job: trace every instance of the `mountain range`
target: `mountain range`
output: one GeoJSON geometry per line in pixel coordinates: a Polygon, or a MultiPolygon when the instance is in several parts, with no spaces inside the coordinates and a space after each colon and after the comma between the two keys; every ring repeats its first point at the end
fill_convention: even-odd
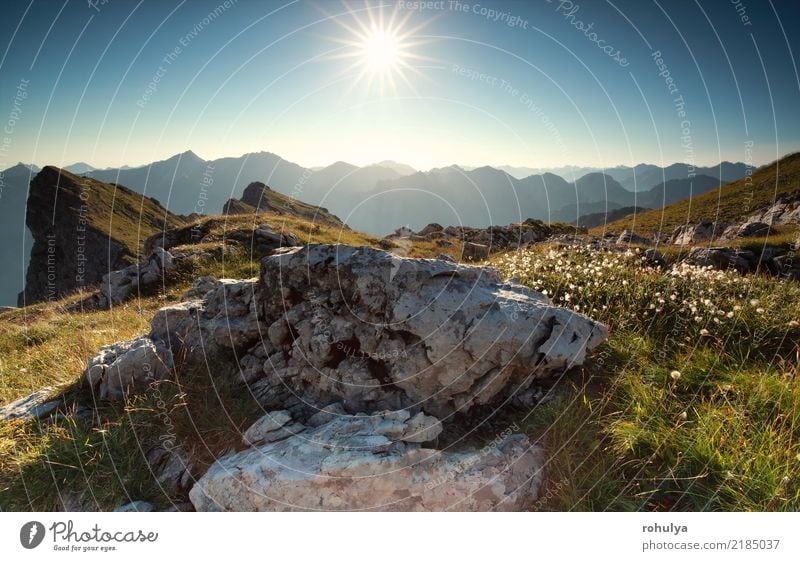
{"type": "MultiPolygon", "coordinates": [[[[674,164],[663,168],[645,163],[634,167],[620,166],[608,169],[566,167],[526,174],[534,168],[461,167],[456,165],[422,171],[392,160],[361,167],[340,161],[321,168],[307,168],[265,151],[207,161],[190,150],[167,159],[142,166],[96,169],[83,161],[64,167],[67,172],[108,183],[119,184],[151,198],[175,215],[219,214],[228,200],[241,198],[246,186],[258,180],[276,192],[311,205],[323,207],[343,220],[347,225],[374,235],[384,235],[405,224],[417,230],[432,222],[479,227],[520,222],[530,217],[550,222],[576,222],[582,215],[613,212],[625,207],[655,208],[717,188],[722,183],[742,178],[747,170],[746,164],[725,162],[711,168],[697,168],[691,178],[687,164],[674,164]]],[[[0,271],[0,305],[13,305],[23,285],[32,239],[24,224],[28,185],[39,168],[19,164],[0,173],[0,228],[5,237],[4,262],[18,264],[0,271]]]]}
{"type": "Polygon", "coordinates": [[[746,164],[723,161],[719,165],[706,167],[693,167],[683,163],[677,163],[664,167],[651,164],[639,164],[635,166],[617,166],[609,168],[605,168],[578,166],[565,166],[554,168],[538,168],[506,166],[496,167],[519,180],[532,175],[549,173],[557,175],[573,182],[579,178],[591,173],[602,173],[611,177],[627,190],[632,191],[647,191],[657,184],[672,180],[689,178],[690,170],[694,176],[702,175],[715,178],[724,183],[732,182],[744,176],[747,168],[746,164]]]}
{"type": "MultiPolygon", "coordinates": [[[[690,199],[684,198],[662,208],[631,214],[612,221],[612,217],[601,224],[603,232],[621,232],[627,229],[635,230],[639,234],[655,238],[685,224],[695,224],[706,221],[728,224],[750,220],[755,211],[764,209],[774,204],[783,196],[797,196],[800,183],[800,153],[792,153],[759,168],[744,178],[707,191],[690,199]]],[[[788,205],[796,208],[797,203],[793,202],[788,205]]],[[[793,241],[797,234],[792,234],[793,241]]]]}

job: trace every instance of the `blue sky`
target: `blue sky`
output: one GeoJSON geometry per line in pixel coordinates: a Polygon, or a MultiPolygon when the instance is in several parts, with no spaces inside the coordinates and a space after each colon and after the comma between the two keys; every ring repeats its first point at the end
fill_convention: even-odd
{"type": "Polygon", "coordinates": [[[5,124],[0,169],[20,161],[61,165],[83,160],[97,167],[144,164],[190,149],[207,159],[265,150],[306,166],[325,165],[341,159],[359,165],[386,159],[400,160],[421,169],[452,164],[551,167],[568,164],[603,166],[686,161],[705,166],[724,160],[764,163],[800,148],[800,80],[797,75],[800,9],[794,0],[725,1],[659,0],[480,2],[296,2],[212,1],[157,1],[110,0],[106,2],[34,0],[4,5],[2,56],[0,68],[0,113],[5,124]],[[366,28],[389,29],[393,13],[395,35],[405,35],[384,67],[369,66],[373,41],[358,39],[359,20],[366,28]]]}

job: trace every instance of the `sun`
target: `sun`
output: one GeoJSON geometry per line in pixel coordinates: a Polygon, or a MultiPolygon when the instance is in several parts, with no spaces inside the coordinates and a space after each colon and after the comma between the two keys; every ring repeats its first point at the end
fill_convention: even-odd
{"type": "Polygon", "coordinates": [[[359,84],[366,83],[368,93],[376,84],[381,94],[388,89],[396,90],[398,83],[403,82],[413,90],[413,86],[408,77],[409,74],[422,75],[418,67],[421,61],[433,60],[414,52],[414,48],[426,42],[415,36],[425,24],[412,28],[408,22],[414,11],[408,9],[401,18],[396,4],[395,9],[389,13],[385,8],[376,8],[368,6],[357,10],[350,8],[338,16],[331,18],[346,31],[346,37],[331,37],[330,39],[344,46],[339,52],[326,58],[333,59],[352,59],[351,63],[342,70],[342,74],[355,75],[348,92],[359,84]]]}
{"type": "Polygon", "coordinates": [[[365,39],[362,46],[363,51],[364,63],[371,73],[389,72],[397,68],[402,62],[403,55],[398,37],[390,31],[382,29],[373,29],[365,39]]]}

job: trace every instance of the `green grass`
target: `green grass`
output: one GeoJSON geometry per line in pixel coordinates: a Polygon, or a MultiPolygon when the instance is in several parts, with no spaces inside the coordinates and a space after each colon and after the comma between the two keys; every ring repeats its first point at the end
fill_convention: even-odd
{"type": "Polygon", "coordinates": [[[178,370],[176,380],[163,382],[143,394],[119,403],[110,402],[94,403],[90,390],[78,381],[63,394],[70,407],[94,407],[94,415],[86,419],[67,415],[53,422],[15,421],[0,424],[0,510],[29,510],[42,511],[61,510],[71,491],[87,489],[81,500],[83,509],[109,510],[133,500],[147,500],[162,508],[187,499],[185,493],[174,494],[156,481],[146,460],[147,452],[169,439],[182,448],[203,472],[216,457],[236,448],[243,431],[264,413],[253,399],[233,384],[235,379],[229,363],[219,362],[200,368],[178,370]]]}
{"type": "MultiPolygon", "coordinates": [[[[88,489],[83,498],[84,507],[108,510],[138,498],[165,507],[176,501],[186,500],[186,496],[170,496],[155,482],[145,454],[168,432],[203,470],[239,440],[241,432],[263,413],[252,398],[235,387],[234,360],[210,364],[205,368],[180,368],[176,377],[122,403],[95,402],[82,377],[87,361],[103,345],[145,334],[156,309],[177,301],[197,276],[212,274],[220,277],[247,278],[257,274],[259,262],[240,247],[227,251],[222,259],[207,257],[181,262],[170,286],[128,301],[107,311],[68,312],[64,307],[81,299],[79,294],[55,303],[43,303],[0,315],[0,403],[9,402],[42,387],[54,385],[53,397],[61,396],[67,414],[53,422],[15,421],[0,423],[0,510],[61,510],[67,490],[88,489]],[[93,417],[83,418],[70,414],[83,407],[96,410],[93,417]]],[[[219,244],[212,242],[192,249],[214,250],[219,244]]]]}
{"type": "Polygon", "coordinates": [[[671,204],[666,207],[632,215],[592,230],[592,233],[619,232],[625,229],[631,229],[642,235],[669,234],[678,226],[689,223],[697,223],[703,220],[709,220],[727,223],[738,221],[757,210],[771,204],[777,197],[800,189],[800,153],[794,153],[763,167],[754,172],[751,177],[739,180],[698,196],[671,204]]]}
{"type": "Polygon", "coordinates": [[[29,394],[40,387],[70,383],[76,379],[85,367],[86,361],[103,345],[134,337],[146,331],[153,313],[167,302],[167,298],[156,297],[128,303],[115,307],[113,311],[97,311],[82,313],[67,313],[61,304],[42,304],[6,313],[0,319],[0,403],[6,403],[29,394]]]}
{"type": "Polygon", "coordinates": [[[552,391],[554,399],[533,411],[525,428],[547,443],[550,493],[546,501],[542,498],[531,508],[543,510],[795,510],[800,507],[800,392],[797,378],[800,331],[800,286],[771,279],[678,267],[665,273],[644,265],[637,251],[597,252],[582,248],[550,248],[507,255],[497,261],[503,272],[547,293],[557,302],[585,312],[609,324],[610,336],[584,367],[564,378],[552,391]]]}

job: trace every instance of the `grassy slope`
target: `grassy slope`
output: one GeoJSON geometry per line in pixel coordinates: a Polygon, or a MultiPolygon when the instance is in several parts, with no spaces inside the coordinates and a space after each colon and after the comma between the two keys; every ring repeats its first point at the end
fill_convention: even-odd
{"type": "MultiPolygon", "coordinates": [[[[83,313],[67,313],[63,307],[79,298],[75,296],[55,302],[43,303],[0,314],[0,405],[12,401],[44,386],[74,381],[85,366],[85,361],[103,345],[133,337],[146,332],[154,311],[179,297],[197,276],[210,274],[222,278],[251,278],[258,274],[259,264],[258,256],[250,254],[248,248],[240,248],[218,260],[208,259],[191,263],[181,271],[174,285],[157,294],[144,294],[117,307],[112,311],[95,311],[83,313]]],[[[267,221],[278,230],[291,231],[305,243],[339,243],[353,245],[376,245],[379,240],[352,230],[331,228],[289,215],[266,212],[255,216],[208,217],[201,220],[211,222],[210,237],[217,241],[187,246],[193,249],[211,249],[225,243],[225,239],[238,230],[248,230],[267,221]]],[[[430,258],[433,249],[422,248],[413,252],[430,258]]]]}
{"type": "Polygon", "coordinates": [[[244,214],[207,218],[212,223],[211,236],[222,239],[230,236],[235,230],[252,230],[265,222],[277,231],[294,233],[304,243],[338,243],[354,245],[376,245],[380,239],[348,228],[341,224],[330,224],[306,217],[268,211],[255,214],[244,214]]]}
{"type": "Polygon", "coordinates": [[[727,223],[739,220],[758,209],[768,205],[781,195],[800,189],[800,152],[785,157],[754,172],[751,178],[745,178],[723,186],[707,193],[669,205],[663,208],[633,215],[594,229],[592,233],[619,232],[625,229],[632,229],[643,235],[651,235],[655,233],[671,233],[675,227],[689,223],[696,223],[705,219],[727,223]]]}
{"type": "MultiPolygon", "coordinates": [[[[87,186],[85,203],[88,210],[87,216],[89,224],[95,229],[108,235],[129,249],[132,255],[138,255],[144,240],[161,229],[166,218],[171,228],[184,224],[183,219],[166,211],[162,206],[155,201],[123,186],[106,183],[93,179],[75,175],[65,170],[57,170],[62,176],[61,188],[65,186],[78,195],[87,186]]],[[[76,213],[80,209],[73,209],[76,213]]]]}
{"type": "MultiPolygon", "coordinates": [[[[636,254],[609,254],[544,246],[492,259],[503,272],[553,296],[557,302],[578,308],[611,325],[611,339],[596,351],[587,366],[564,375],[550,390],[547,401],[532,411],[510,411],[531,435],[542,437],[548,448],[549,493],[529,507],[535,510],[669,510],[673,509],[794,510],[800,508],[800,395],[797,365],[800,311],[800,287],[764,278],[692,272],[674,276],[642,266],[636,254]],[[672,369],[682,372],[678,380],[669,376],[672,369]]],[[[0,425],[0,510],[60,509],[59,490],[85,485],[94,493],[84,499],[105,510],[132,499],[149,499],[165,507],[171,499],[153,481],[143,455],[158,438],[166,417],[178,439],[202,466],[226,451],[261,411],[251,399],[220,381],[222,364],[210,364],[207,371],[180,372],[177,380],[161,384],[157,390],[121,404],[100,404],[94,419],[65,418],[50,424],[19,420],[0,425]]],[[[154,310],[177,297],[200,274],[245,278],[257,273],[257,262],[240,250],[221,261],[202,260],[181,271],[176,284],[166,292],[134,300],[112,310],[79,315],[64,313],[61,303],[42,304],[0,316],[0,402],[7,402],[48,384],[66,384],[65,394],[79,401],[91,399],[79,381],[86,361],[101,345],[145,333],[154,310]]],[[[369,244],[378,241],[353,231],[328,228],[294,217],[269,213],[257,216],[232,216],[215,224],[217,236],[264,221],[291,230],[305,241],[369,244]]],[[[428,256],[441,250],[432,244],[414,243],[408,252],[428,256]]]]}

